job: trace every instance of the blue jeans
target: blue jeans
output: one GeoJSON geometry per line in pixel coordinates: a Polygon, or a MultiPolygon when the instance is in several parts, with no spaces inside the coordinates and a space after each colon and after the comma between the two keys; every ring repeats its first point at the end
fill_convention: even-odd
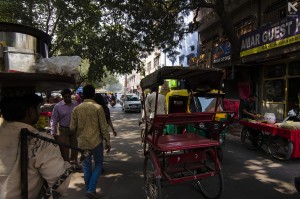
{"type": "Polygon", "coordinates": [[[97,183],[100,177],[102,169],[103,161],[103,143],[100,143],[98,146],[91,150],[91,156],[90,156],[83,160],[83,164],[84,178],[88,193],[89,192],[95,192],[96,190],[97,183]],[[92,156],[95,162],[94,169],[92,167],[92,156]]]}

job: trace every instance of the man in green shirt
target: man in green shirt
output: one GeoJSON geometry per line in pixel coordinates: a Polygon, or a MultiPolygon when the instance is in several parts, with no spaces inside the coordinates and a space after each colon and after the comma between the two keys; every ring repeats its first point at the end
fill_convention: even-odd
{"type": "Polygon", "coordinates": [[[91,150],[91,156],[87,157],[83,162],[84,178],[87,190],[86,195],[88,198],[93,199],[98,198],[96,191],[96,186],[101,174],[103,161],[103,141],[105,141],[105,148],[109,153],[110,149],[110,136],[104,111],[102,106],[98,104],[93,100],[95,93],[95,88],[91,85],[86,85],[83,90],[84,101],[79,105],[75,107],[72,113],[71,119],[70,130],[76,133],[77,138],[78,142],[78,147],[82,149],[87,149],[91,150]],[[94,169],[92,169],[92,161],[91,157],[93,157],[95,164],[94,169]]]}

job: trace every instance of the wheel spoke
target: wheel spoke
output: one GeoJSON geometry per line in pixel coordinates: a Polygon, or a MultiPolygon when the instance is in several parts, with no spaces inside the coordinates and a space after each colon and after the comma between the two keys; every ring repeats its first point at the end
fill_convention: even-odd
{"type": "Polygon", "coordinates": [[[161,199],[161,190],[160,179],[156,178],[154,165],[153,164],[151,160],[149,155],[148,154],[145,158],[144,167],[144,171],[145,189],[146,195],[148,199],[161,199]]]}
{"type": "Polygon", "coordinates": [[[275,136],[269,139],[268,148],[269,153],[274,157],[280,160],[286,160],[290,158],[293,149],[293,145],[288,139],[277,136],[275,136]]]}
{"type": "Polygon", "coordinates": [[[245,128],[245,126],[242,130],[241,135],[241,141],[244,145],[246,148],[254,150],[259,148],[262,144],[263,140],[261,132],[257,132],[255,131],[251,132],[249,128],[245,128]]]}
{"type": "Polygon", "coordinates": [[[221,170],[216,166],[217,162],[215,161],[213,157],[212,152],[208,152],[207,154],[207,158],[204,162],[204,169],[201,169],[202,173],[211,172],[215,174],[210,176],[209,176],[197,181],[197,185],[200,191],[204,196],[205,198],[212,199],[217,199],[221,197],[223,190],[223,176],[221,170]]]}

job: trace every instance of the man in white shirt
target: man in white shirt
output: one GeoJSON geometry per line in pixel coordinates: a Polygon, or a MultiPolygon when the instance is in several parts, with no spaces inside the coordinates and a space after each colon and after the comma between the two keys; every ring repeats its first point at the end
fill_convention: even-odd
{"type": "MultiPolygon", "coordinates": [[[[42,99],[34,93],[27,94],[5,97],[1,98],[0,108],[4,120],[0,127],[0,199],[18,199],[22,198],[21,193],[21,160],[20,137],[20,133],[21,129],[26,128],[31,132],[45,137],[52,138],[52,136],[40,132],[32,126],[39,120],[39,109],[42,99]]],[[[51,188],[56,182],[66,171],[71,165],[63,160],[58,146],[37,138],[28,137],[28,199],[36,199],[41,189],[44,181],[51,188]]],[[[70,175],[59,187],[57,190],[60,194],[66,193],[70,180],[70,175]]]]}
{"type": "MultiPolygon", "coordinates": [[[[154,118],[155,110],[156,93],[157,89],[158,88],[155,87],[151,88],[151,94],[150,94],[147,96],[145,104],[146,108],[147,117],[150,117],[148,118],[152,119],[154,118]]],[[[158,94],[157,110],[157,114],[166,114],[166,100],[165,96],[159,93],[158,94]]]]}

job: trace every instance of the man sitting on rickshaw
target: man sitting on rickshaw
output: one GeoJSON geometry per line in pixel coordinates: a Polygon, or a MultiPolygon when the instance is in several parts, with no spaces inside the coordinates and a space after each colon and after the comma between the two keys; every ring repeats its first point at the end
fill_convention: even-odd
{"type": "MultiPolygon", "coordinates": [[[[149,115],[150,120],[154,118],[155,110],[156,93],[157,89],[158,88],[154,87],[152,89],[151,87],[151,92],[146,98],[145,105],[146,109],[146,113],[148,117],[149,115]]],[[[157,110],[157,114],[166,114],[166,101],[165,96],[160,93],[158,95],[158,100],[157,105],[158,103],[157,110]]]]}

